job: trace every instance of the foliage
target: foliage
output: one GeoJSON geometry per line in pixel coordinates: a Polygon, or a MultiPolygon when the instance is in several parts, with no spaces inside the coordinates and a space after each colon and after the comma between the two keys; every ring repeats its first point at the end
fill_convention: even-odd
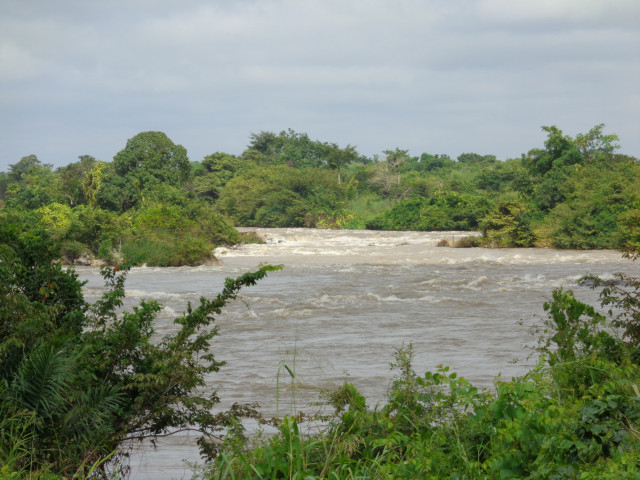
{"type": "Polygon", "coordinates": [[[2,475],[20,477],[40,472],[43,478],[81,476],[88,475],[99,464],[101,469],[124,440],[151,437],[188,429],[200,432],[202,453],[213,454],[212,446],[206,441],[234,417],[254,414],[251,408],[237,406],[232,412],[217,414],[211,410],[218,401],[216,393],[204,394],[205,377],[223,366],[209,349],[216,334],[215,317],[243,286],[253,285],[276,267],[266,265],[256,272],[226,280],[223,291],[213,299],[201,298],[197,306],[188,305],[186,312],[175,319],[175,332],[152,341],[154,317],[161,308],[157,302],[143,302],[131,312],[118,313],[124,294],[125,272],[105,267],[103,274],[108,290],[96,304],[87,304],[82,297],[82,284],[73,270],[52,262],[60,255],[55,244],[44,232],[25,230],[14,224],[6,224],[0,232],[0,387],[0,446],[2,475]]]}
{"type": "Polygon", "coordinates": [[[53,173],[49,164],[42,164],[35,155],[30,155],[22,158],[17,164],[10,165],[10,170],[8,174],[8,183],[4,194],[6,206],[18,209],[35,209],[41,207],[58,200],[60,196],[59,187],[57,183],[53,181],[53,173]]]}
{"type": "Polygon", "coordinates": [[[97,162],[95,158],[89,155],[81,155],[78,162],[56,169],[56,173],[61,189],[61,194],[65,199],[65,203],[72,206],[88,203],[95,204],[94,192],[97,186],[99,189],[99,173],[104,162],[97,162]]]}
{"type": "Polygon", "coordinates": [[[193,179],[193,191],[199,197],[214,201],[218,199],[227,182],[243,169],[247,167],[248,163],[237,157],[219,152],[206,156],[199,165],[194,164],[192,167],[194,172],[197,172],[193,179]]]}
{"type": "Polygon", "coordinates": [[[625,214],[638,199],[636,175],[638,171],[638,165],[617,163],[612,165],[592,164],[575,168],[571,176],[566,179],[563,186],[565,200],[553,208],[538,226],[543,229],[552,246],[559,248],[616,248],[620,243],[624,243],[625,233],[619,231],[620,219],[626,218],[625,214]]]}
{"type": "Polygon", "coordinates": [[[221,213],[230,217],[236,225],[249,226],[273,226],[277,227],[292,226],[315,226],[319,219],[326,218],[341,207],[340,197],[348,186],[338,185],[333,176],[328,171],[309,168],[299,170],[283,165],[266,167],[255,167],[243,172],[229,181],[217,205],[221,213]]]}
{"type": "Polygon", "coordinates": [[[602,288],[600,294],[601,306],[607,308],[607,312],[611,319],[611,326],[621,331],[621,339],[627,342],[627,346],[632,350],[635,361],[640,363],[640,279],[618,272],[613,279],[607,280],[592,276],[587,276],[582,279],[581,283],[591,283],[592,288],[602,288]]]}
{"type": "Polygon", "coordinates": [[[372,220],[367,224],[367,228],[387,230],[423,230],[427,231],[438,230],[470,230],[477,229],[481,218],[488,213],[490,206],[489,199],[474,195],[449,191],[447,192],[438,192],[430,198],[414,198],[401,202],[372,220]]]}
{"type": "Polygon", "coordinates": [[[498,162],[488,165],[480,170],[474,182],[475,186],[479,189],[488,192],[523,191],[523,181],[526,185],[528,178],[527,172],[520,162],[513,160],[508,160],[504,162],[498,162]]]}
{"type": "Polygon", "coordinates": [[[123,176],[132,175],[142,183],[147,182],[152,178],[171,185],[178,185],[183,183],[188,179],[190,172],[190,166],[186,151],[181,145],[176,145],[162,132],[141,132],[127,141],[126,147],[115,155],[113,163],[116,174],[123,176]]]}
{"type": "Polygon", "coordinates": [[[640,200],[640,164],[635,158],[618,154],[618,136],[605,132],[602,124],[572,138],[554,125],[542,127],[547,137],[542,147],[531,149],[519,159],[497,160],[495,156],[469,152],[459,155],[456,160],[445,154],[423,153],[414,157],[399,146],[368,158],[359,154],[354,147],[319,141],[292,130],[251,134],[248,147],[240,156],[217,151],[196,162],[189,162],[185,149],[160,132],[142,132],[132,137],[111,162],[99,161],[89,155],[80,156],[78,161],[54,171],[32,154],[24,157],[6,172],[0,172],[0,209],[39,224],[66,245],[67,259],[76,258],[82,250],[114,264],[123,251],[131,261],[169,265],[210,261],[211,246],[240,241],[229,224],[270,227],[363,228],[399,230],[484,230],[484,246],[514,247],[534,245],[544,247],[589,249],[598,248],[635,248],[640,200]],[[182,214],[187,234],[179,235],[176,228],[158,235],[159,229],[135,220],[147,214],[151,205],[162,205],[168,218],[158,224],[170,225],[170,219],[182,214]],[[172,255],[171,246],[175,244],[179,250],[172,255]]]}
{"type": "Polygon", "coordinates": [[[640,252],[640,209],[636,208],[633,208],[625,212],[619,214],[617,219],[619,228],[617,246],[628,256],[637,257],[638,252],[640,252]]]}
{"type": "Polygon", "coordinates": [[[239,243],[240,235],[208,206],[187,204],[184,208],[173,202],[166,203],[150,202],[136,212],[131,218],[131,227],[122,233],[121,255],[126,263],[159,266],[197,265],[213,259],[212,251],[218,245],[239,243]]]}
{"type": "Polygon", "coordinates": [[[527,216],[529,209],[522,201],[516,200],[503,200],[498,203],[495,210],[481,219],[481,226],[483,234],[486,238],[486,244],[495,247],[529,247],[534,245],[534,239],[527,216]]]}
{"type": "MultiPolygon", "coordinates": [[[[291,129],[281,132],[277,135],[272,132],[251,133],[251,141],[243,156],[251,159],[259,164],[283,164],[295,168],[305,168],[309,167],[320,168],[324,166],[339,172],[343,166],[356,160],[358,155],[354,147],[348,145],[344,148],[340,148],[337,144],[311,140],[306,133],[298,133],[291,129]]],[[[338,175],[338,184],[341,179],[338,175]]]]}
{"type": "MultiPolygon", "coordinates": [[[[330,394],[329,399],[335,412],[321,433],[305,434],[299,418],[286,417],[278,423],[278,433],[253,444],[232,435],[226,439],[216,460],[203,474],[204,478],[321,478],[334,479],[389,478],[525,479],[622,478],[632,479],[640,477],[640,396],[638,392],[640,366],[634,359],[631,343],[623,344],[610,332],[622,319],[611,320],[576,299],[570,291],[557,290],[545,308],[550,313],[540,337],[538,364],[524,376],[506,381],[498,378],[492,391],[481,391],[442,365],[420,377],[412,369],[413,348],[411,344],[398,349],[391,367],[397,372],[390,387],[387,402],[382,407],[370,408],[355,386],[348,383],[330,394]]],[[[632,314],[637,315],[637,287],[630,295],[635,298],[632,314]]],[[[606,289],[603,299],[619,298],[606,289]]],[[[616,307],[626,309],[626,303],[614,302],[616,307]]]]}

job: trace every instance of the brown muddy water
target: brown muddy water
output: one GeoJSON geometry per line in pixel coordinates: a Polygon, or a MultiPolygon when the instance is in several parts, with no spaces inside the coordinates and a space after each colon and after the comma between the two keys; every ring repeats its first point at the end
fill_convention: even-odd
{"type": "MultiPolygon", "coordinates": [[[[561,251],[549,249],[457,249],[435,246],[441,238],[454,239],[465,234],[458,232],[393,232],[293,229],[256,229],[267,243],[216,250],[221,265],[172,268],[135,268],[129,273],[126,290],[128,308],[142,300],[157,299],[164,307],[155,326],[159,335],[170,331],[172,318],[184,310],[187,302],[197,303],[200,296],[214,296],[222,289],[224,278],[237,276],[264,263],[284,265],[282,271],[272,273],[255,286],[242,291],[241,296],[218,317],[220,334],[213,346],[216,358],[228,364],[208,380],[209,387],[218,390],[222,409],[236,402],[259,402],[265,416],[283,415],[300,410],[310,413],[328,412],[317,404],[321,392],[349,381],[365,394],[371,406],[383,401],[392,373],[388,367],[395,349],[411,341],[414,348],[414,370],[420,374],[442,363],[481,387],[491,387],[497,374],[507,378],[524,373],[535,361],[527,347],[536,343],[527,330],[544,318],[543,303],[550,298],[552,290],[560,287],[573,289],[579,299],[596,304],[597,293],[576,283],[586,273],[608,277],[620,271],[640,276],[640,262],[631,263],[615,251],[561,251]],[[293,385],[284,365],[295,371],[296,381],[293,385]]],[[[190,478],[192,472],[184,460],[199,461],[194,436],[178,435],[160,440],[157,450],[148,445],[138,449],[131,461],[132,479],[190,478]]],[[[81,267],[76,270],[88,283],[85,288],[86,299],[94,300],[103,290],[98,268],[81,267]]]]}

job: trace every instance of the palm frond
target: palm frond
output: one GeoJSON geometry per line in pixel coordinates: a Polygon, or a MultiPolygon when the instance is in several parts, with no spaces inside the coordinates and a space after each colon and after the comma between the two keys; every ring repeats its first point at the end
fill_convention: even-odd
{"type": "Polygon", "coordinates": [[[51,418],[60,412],[65,400],[65,392],[73,376],[73,367],[68,354],[64,351],[64,347],[57,347],[49,343],[44,343],[24,358],[10,387],[10,394],[19,407],[37,412],[40,417],[51,418]]]}
{"type": "Polygon", "coordinates": [[[65,431],[74,437],[76,441],[82,442],[90,438],[100,437],[104,431],[111,433],[111,428],[118,413],[124,402],[125,396],[117,387],[106,385],[92,387],[79,392],[73,402],[73,406],[64,417],[63,423],[65,431]]]}

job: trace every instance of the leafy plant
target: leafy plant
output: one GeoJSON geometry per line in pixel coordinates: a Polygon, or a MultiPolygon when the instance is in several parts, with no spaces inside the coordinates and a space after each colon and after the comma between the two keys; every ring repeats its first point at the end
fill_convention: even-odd
{"type": "Polygon", "coordinates": [[[157,302],[143,302],[131,312],[118,313],[122,303],[126,270],[103,267],[103,274],[108,290],[95,304],[85,303],[81,289],[83,284],[72,269],[64,269],[54,261],[60,255],[56,245],[44,232],[25,230],[14,224],[5,224],[0,232],[0,409],[7,431],[0,434],[0,452],[7,452],[7,475],[41,471],[63,476],[88,475],[94,468],[107,468],[105,463],[126,440],[170,434],[179,430],[197,430],[202,435],[200,443],[203,454],[214,455],[217,447],[206,441],[238,417],[257,414],[252,406],[236,407],[227,413],[213,413],[212,408],[218,401],[217,393],[203,394],[206,376],[223,366],[210,351],[211,341],[216,336],[215,317],[242,287],[253,285],[268,273],[280,269],[269,265],[235,279],[227,279],[221,293],[213,299],[201,298],[198,305],[187,304],[187,311],[174,320],[176,331],[152,342],[155,316],[161,307],[157,302]]]}

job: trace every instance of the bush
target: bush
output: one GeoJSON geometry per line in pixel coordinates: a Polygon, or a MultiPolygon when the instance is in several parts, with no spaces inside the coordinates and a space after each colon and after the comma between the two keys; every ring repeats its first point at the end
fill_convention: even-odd
{"type": "Polygon", "coordinates": [[[226,413],[214,413],[211,408],[219,402],[216,394],[202,394],[206,378],[223,366],[208,349],[217,333],[214,315],[245,286],[251,285],[279,267],[267,266],[233,280],[227,278],[223,291],[213,300],[202,298],[197,306],[188,305],[187,311],[174,320],[176,332],[158,338],[154,332],[154,319],[161,307],[157,302],[143,302],[131,312],[118,314],[124,295],[125,272],[106,267],[102,270],[108,290],[95,304],[85,303],[82,293],[82,285],[73,269],[64,269],[53,261],[59,258],[59,250],[45,232],[26,231],[16,224],[5,224],[0,231],[0,426],[0,473],[10,478],[90,477],[98,466],[105,473],[108,461],[123,460],[123,455],[113,456],[125,439],[139,439],[169,434],[178,429],[196,430],[202,435],[200,444],[203,455],[214,455],[215,446],[204,441],[238,416],[255,414],[247,405],[226,413]]]}
{"type": "Polygon", "coordinates": [[[152,203],[147,205],[132,216],[130,228],[123,237],[120,253],[125,263],[134,265],[165,266],[197,265],[209,262],[214,258],[212,252],[215,247],[221,244],[232,245],[240,242],[240,234],[208,206],[198,205],[192,208],[183,208],[179,206],[152,203]]]}
{"type": "Polygon", "coordinates": [[[453,192],[441,192],[429,198],[412,198],[399,203],[367,223],[367,229],[388,230],[415,230],[424,231],[473,230],[479,227],[480,219],[487,214],[490,208],[490,204],[487,198],[464,193],[458,193],[453,192]]]}
{"type": "Polygon", "coordinates": [[[494,247],[530,247],[534,245],[535,238],[531,230],[529,216],[529,209],[523,202],[516,200],[509,201],[504,200],[499,202],[495,210],[482,218],[481,225],[486,245],[494,247]]]}
{"type": "Polygon", "coordinates": [[[79,242],[73,241],[68,241],[62,243],[60,254],[61,254],[62,259],[68,263],[73,263],[80,257],[85,254],[89,253],[88,248],[83,244],[79,242]]]}
{"type": "Polygon", "coordinates": [[[125,240],[122,245],[121,254],[124,263],[130,265],[142,265],[167,267],[184,265],[195,266],[211,261],[214,257],[212,251],[213,245],[200,238],[189,238],[177,239],[166,236],[158,238],[133,238],[125,240]]]}
{"type": "Polygon", "coordinates": [[[467,236],[459,238],[455,241],[453,246],[456,248],[474,248],[486,246],[486,238],[479,236],[467,236]]]}

